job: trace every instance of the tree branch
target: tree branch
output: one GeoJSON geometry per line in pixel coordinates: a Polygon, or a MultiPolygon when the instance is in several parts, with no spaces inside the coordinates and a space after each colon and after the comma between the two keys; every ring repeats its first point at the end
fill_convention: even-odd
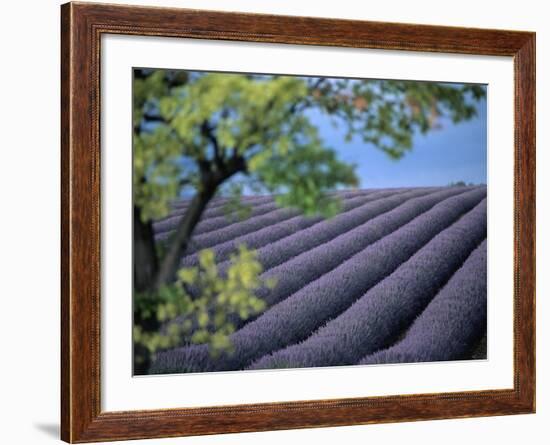
{"type": "Polygon", "coordinates": [[[149,113],[144,113],[143,115],[143,119],[149,122],[167,123],[167,121],[160,115],[153,114],[149,113]]]}
{"type": "Polygon", "coordinates": [[[170,247],[160,264],[157,274],[154,281],[154,289],[158,290],[159,288],[172,282],[175,278],[182,257],[186,250],[192,235],[193,231],[200,219],[207,205],[213,197],[222,183],[238,172],[246,172],[246,160],[239,155],[222,164],[220,168],[214,171],[210,167],[211,163],[208,161],[199,161],[201,184],[199,191],[193,198],[184,216],[180,221],[173,236],[170,247]]]}
{"type": "Polygon", "coordinates": [[[214,130],[207,119],[201,124],[201,132],[204,137],[210,142],[213,148],[214,156],[214,161],[219,168],[223,161],[216,135],[215,136],[214,130]]]}

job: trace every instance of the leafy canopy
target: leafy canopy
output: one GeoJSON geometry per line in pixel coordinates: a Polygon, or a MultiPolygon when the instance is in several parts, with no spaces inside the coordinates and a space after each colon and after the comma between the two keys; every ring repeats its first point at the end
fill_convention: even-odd
{"type": "MultiPolygon", "coordinates": [[[[414,132],[424,133],[439,126],[439,117],[446,116],[455,123],[475,116],[473,101],[484,96],[485,90],[477,85],[450,84],[394,80],[331,79],[268,75],[252,75],[154,70],[134,81],[134,125],[136,129],[134,145],[134,184],[136,204],[141,207],[143,220],[159,218],[168,213],[168,203],[184,190],[199,192],[203,186],[199,166],[209,163],[215,168],[232,158],[241,157],[246,163],[239,180],[255,191],[278,194],[277,200],[280,205],[297,207],[307,214],[320,213],[329,217],[338,211],[338,203],[325,192],[341,185],[351,187],[358,185],[353,166],[339,161],[331,148],[322,141],[307,111],[315,109],[330,116],[335,123],[344,126],[346,139],[360,137],[364,142],[373,144],[393,158],[398,159],[411,149],[414,132]]],[[[232,181],[228,181],[221,189],[238,197],[242,192],[243,186],[231,187],[232,181]]]]}
{"type": "MultiPolygon", "coordinates": [[[[321,199],[327,191],[341,185],[355,186],[357,182],[352,166],[340,162],[329,148],[324,145],[317,133],[317,129],[301,114],[295,112],[295,104],[305,100],[308,95],[307,85],[301,78],[285,77],[260,77],[240,75],[206,74],[189,79],[185,84],[171,89],[169,93],[144,99],[160,117],[159,123],[137,134],[135,141],[134,182],[136,203],[142,208],[144,219],[159,218],[167,213],[169,201],[177,195],[180,184],[200,192],[203,185],[198,170],[201,163],[210,162],[216,169],[216,162],[222,163],[239,156],[245,160],[244,174],[247,182],[270,193],[279,193],[279,204],[297,207],[307,214],[319,213],[330,215],[338,209],[330,199],[321,199]]],[[[146,91],[163,91],[157,84],[150,88],[136,87],[136,95],[146,91]]],[[[153,79],[149,78],[143,82],[163,83],[158,75],[153,79]]],[[[136,111],[135,119],[144,117],[136,111]]],[[[135,102],[144,103],[143,99],[135,102]]]]}

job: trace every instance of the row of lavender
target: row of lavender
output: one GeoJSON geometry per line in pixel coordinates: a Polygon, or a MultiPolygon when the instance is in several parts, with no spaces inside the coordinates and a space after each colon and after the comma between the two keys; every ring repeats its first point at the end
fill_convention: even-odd
{"type": "MultiPolygon", "coordinates": [[[[254,198],[251,218],[242,222],[234,222],[224,217],[226,225],[210,230],[205,229],[196,238],[195,250],[182,259],[182,265],[196,264],[196,250],[210,246],[222,260],[240,243],[256,248],[265,270],[263,276],[277,278],[275,290],[262,289],[259,293],[269,308],[256,319],[240,324],[231,338],[235,352],[213,359],[205,345],[190,345],[159,354],[151,370],[155,373],[221,371],[226,370],[324,366],[401,361],[443,360],[464,357],[485,331],[485,257],[486,218],[485,187],[402,189],[354,192],[343,195],[343,212],[332,219],[304,218],[287,209],[276,209],[268,197],[254,198]],[[435,337],[429,325],[452,329],[452,337],[441,332],[435,337]],[[465,294],[453,299],[453,295],[460,293],[460,286],[465,286],[465,294]],[[448,326],[451,315],[457,324],[448,326]]],[[[224,206],[219,205],[210,209],[201,223],[205,227],[210,220],[213,228],[222,222],[214,211],[224,206]]],[[[176,208],[176,215],[163,221],[180,218],[183,209],[176,208]]],[[[159,233],[170,228],[158,225],[159,233]]]]}
{"type": "Polygon", "coordinates": [[[325,366],[357,363],[361,358],[391,345],[402,332],[429,303],[433,297],[468,257],[471,251],[486,237],[486,204],[484,200],[465,216],[440,233],[391,273],[366,292],[342,314],[333,319],[303,342],[262,358],[251,366],[255,368],[267,368],[287,366],[298,367],[325,366]]]}
{"type": "MultiPolygon", "coordinates": [[[[329,220],[306,218],[299,216],[293,219],[297,223],[308,227],[296,228],[291,221],[276,222],[259,230],[212,246],[218,261],[225,260],[241,243],[258,250],[258,257],[265,271],[261,278],[267,279],[274,278],[278,282],[274,290],[262,289],[257,293],[269,305],[278,302],[300,287],[303,283],[319,276],[370,243],[380,238],[438,201],[462,190],[450,189],[435,192],[431,189],[415,189],[404,191],[378,191],[364,196],[354,197],[344,201],[344,212],[329,220]]],[[[182,265],[188,266],[197,264],[197,254],[191,254],[182,259],[182,265]]],[[[224,261],[218,267],[223,273],[229,265],[228,261],[224,261]]],[[[240,328],[244,322],[238,318],[231,320],[240,328]]],[[[224,232],[212,233],[213,238],[224,232]]]]}

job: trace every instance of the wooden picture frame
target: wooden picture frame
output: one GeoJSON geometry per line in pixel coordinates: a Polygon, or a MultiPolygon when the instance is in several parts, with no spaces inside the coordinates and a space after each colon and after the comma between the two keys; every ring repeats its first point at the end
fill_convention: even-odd
{"type": "Polygon", "coordinates": [[[62,201],[61,286],[61,438],[70,443],[300,428],[529,413],[535,412],[535,33],[525,32],[283,16],[83,3],[66,3],[61,7],[61,148],[61,197],[62,201]],[[485,55],[512,56],[514,61],[515,128],[514,219],[514,389],[322,400],[123,412],[102,412],[100,400],[100,308],[101,302],[100,287],[100,161],[100,39],[103,34],[117,34],[245,41],[485,55]]]}

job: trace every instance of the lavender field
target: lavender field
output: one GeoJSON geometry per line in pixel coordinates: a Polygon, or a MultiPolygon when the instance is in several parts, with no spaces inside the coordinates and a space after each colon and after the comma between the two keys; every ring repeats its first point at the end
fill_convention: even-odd
{"type": "MultiPolygon", "coordinates": [[[[231,336],[233,350],[214,357],[205,344],[187,344],[157,354],[149,372],[157,374],[332,366],[458,360],[485,358],[486,320],[486,186],[480,186],[372,189],[337,192],[342,202],[342,211],[330,219],[302,216],[297,210],[277,207],[272,196],[242,198],[252,208],[249,216],[241,221],[224,213],[225,198],[217,198],[210,202],[193,234],[192,242],[180,264],[187,267],[198,265],[198,252],[208,247],[214,251],[220,272],[228,269],[230,256],[241,244],[254,249],[263,268],[262,279],[273,278],[276,284],[273,289],[263,288],[255,293],[266,303],[263,312],[246,320],[234,319],[236,330],[231,336]]],[[[183,200],[174,204],[171,215],[154,223],[155,238],[160,241],[168,238],[184,213],[187,203],[183,200]]]]}

